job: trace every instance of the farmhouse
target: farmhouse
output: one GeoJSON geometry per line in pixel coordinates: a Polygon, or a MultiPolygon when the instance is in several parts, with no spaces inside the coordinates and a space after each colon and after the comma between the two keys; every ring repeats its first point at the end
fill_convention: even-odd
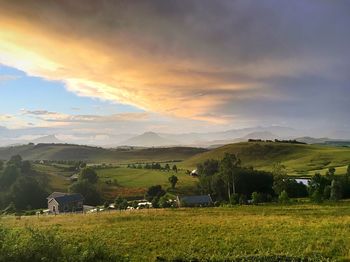
{"type": "Polygon", "coordinates": [[[54,192],[49,196],[47,197],[48,203],[48,208],[50,213],[56,214],[68,212],[79,212],[83,211],[83,201],[84,199],[82,195],[74,193],[75,194],[64,193],[58,192],[54,192]]]}
{"type": "Polygon", "coordinates": [[[210,195],[198,195],[196,196],[183,196],[181,197],[177,196],[177,202],[179,207],[201,207],[214,205],[212,199],[210,195]]]}

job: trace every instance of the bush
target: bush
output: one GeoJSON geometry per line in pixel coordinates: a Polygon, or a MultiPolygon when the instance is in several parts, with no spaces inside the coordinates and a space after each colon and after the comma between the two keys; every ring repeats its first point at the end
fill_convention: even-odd
{"type": "Polygon", "coordinates": [[[261,194],[257,192],[253,192],[251,198],[252,196],[252,200],[253,204],[258,204],[262,202],[262,196],[261,194]]]}
{"type": "Polygon", "coordinates": [[[278,198],[279,202],[283,204],[287,204],[291,202],[290,201],[288,194],[284,189],[280,194],[278,198]]]}
{"type": "Polygon", "coordinates": [[[319,190],[315,190],[311,196],[311,200],[315,203],[322,203],[323,201],[322,195],[319,190]]]}
{"type": "Polygon", "coordinates": [[[240,198],[238,194],[232,194],[230,198],[230,204],[235,205],[239,204],[239,200],[240,198]]]}
{"type": "Polygon", "coordinates": [[[0,262],[10,261],[15,262],[34,262],[38,261],[67,262],[83,262],[104,261],[108,262],[123,261],[127,261],[125,258],[114,253],[110,250],[99,240],[97,240],[92,237],[84,242],[74,241],[68,241],[60,236],[58,227],[51,228],[46,230],[41,230],[33,228],[27,228],[21,231],[8,229],[0,226],[0,262]]]}

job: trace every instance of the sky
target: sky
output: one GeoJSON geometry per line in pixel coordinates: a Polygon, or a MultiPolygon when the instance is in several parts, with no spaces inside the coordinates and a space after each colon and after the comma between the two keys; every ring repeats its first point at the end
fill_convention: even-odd
{"type": "Polygon", "coordinates": [[[175,133],[215,131],[256,126],[284,126],[304,130],[305,134],[316,136],[350,137],[350,73],[350,2],[345,0],[330,1],[326,0],[254,0],[189,0],[185,1],[167,0],[142,1],[82,0],[20,0],[14,1],[0,0],[0,126],[12,129],[31,130],[35,129],[62,135],[68,140],[82,134],[104,134],[141,133],[147,131],[175,133]]]}

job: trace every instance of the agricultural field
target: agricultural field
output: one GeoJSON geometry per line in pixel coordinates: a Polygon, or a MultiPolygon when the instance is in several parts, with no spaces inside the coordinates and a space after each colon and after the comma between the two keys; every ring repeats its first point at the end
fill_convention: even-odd
{"type": "Polygon", "coordinates": [[[55,236],[65,244],[72,242],[88,245],[93,238],[107,250],[133,261],[171,261],[177,259],[183,261],[197,260],[215,261],[303,261],[348,261],[350,257],[350,202],[341,202],[337,204],[312,205],[307,203],[281,206],[276,204],[256,206],[243,206],[212,208],[172,209],[158,209],[123,211],[114,211],[103,213],[31,217],[23,217],[19,221],[12,217],[1,217],[0,226],[11,229],[18,237],[13,242],[20,242],[21,238],[27,236],[28,227],[33,228],[46,232],[56,227],[55,236]]]}

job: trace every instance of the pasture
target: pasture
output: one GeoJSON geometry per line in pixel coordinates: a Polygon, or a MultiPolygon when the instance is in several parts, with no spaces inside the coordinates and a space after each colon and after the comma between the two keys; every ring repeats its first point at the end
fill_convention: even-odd
{"type": "Polygon", "coordinates": [[[278,205],[256,206],[242,206],[213,208],[175,209],[158,209],[123,211],[114,211],[109,213],[64,215],[55,216],[27,217],[17,220],[13,217],[1,217],[1,226],[9,228],[19,236],[17,241],[26,236],[26,227],[35,228],[44,232],[55,226],[57,237],[70,242],[76,242],[88,245],[88,239],[94,239],[103,245],[109,251],[127,258],[131,261],[154,261],[162,259],[169,261],[177,259],[190,260],[222,261],[226,260],[249,261],[284,261],[300,261],[305,258],[311,261],[330,261],[350,259],[350,203],[342,202],[338,204],[327,204],[321,205],[301,204],[282,206],[278,205]]]}

